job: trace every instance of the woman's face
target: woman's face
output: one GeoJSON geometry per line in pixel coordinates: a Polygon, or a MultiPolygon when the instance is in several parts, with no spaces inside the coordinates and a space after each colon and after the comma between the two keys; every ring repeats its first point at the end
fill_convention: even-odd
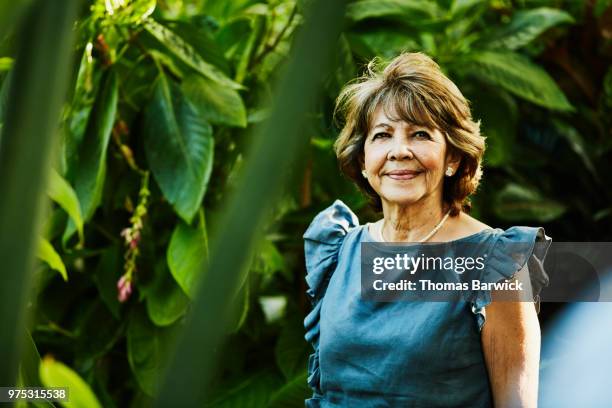
{"type": "Polygon", "coordinates": [[[364,147],[364,162],[362,166],[367,172],[368,181],[383,202],[404,205],[409,205],[431,197],[441,201],[442,197],[443,180],[447,166],[452,166],[454,175],[458,164],[447,159],[447,145],[444,135],[438,130],[415,125],[402,120],[396,121],[387,117],[383,109],[379,107],[374,114],[364,147]]]}

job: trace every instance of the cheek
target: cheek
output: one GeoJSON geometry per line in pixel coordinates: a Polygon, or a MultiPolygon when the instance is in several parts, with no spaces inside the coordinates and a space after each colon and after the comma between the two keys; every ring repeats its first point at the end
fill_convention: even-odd
{"type": "Polygon", "coordinates": [[[386,154],[384,150],[377,146],[367,146],[364,150],[364,161],[366,169],[376,169],[382,166],[386,158],[386,154]]]}
{"type": "Polygon", "coordinates": [[[442,152],[437,149],[433,149],[425,147],[421,148],[423,149],[415,150],[414,152],[420,163],[427,171],[434,172],[441,171],[444,165],[444,156],[442,152]]]}

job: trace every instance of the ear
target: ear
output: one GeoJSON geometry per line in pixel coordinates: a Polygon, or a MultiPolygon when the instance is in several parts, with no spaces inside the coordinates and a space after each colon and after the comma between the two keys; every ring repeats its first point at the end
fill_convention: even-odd
{"type": "Polygon", "coordinates": [[[461,155],[454,149],[453,149],[447,153],[446,158],[446,163],[445,168],[449,166],[450,166],[454,169],[455,173],[459,167],[461,163],[461,155]]]}

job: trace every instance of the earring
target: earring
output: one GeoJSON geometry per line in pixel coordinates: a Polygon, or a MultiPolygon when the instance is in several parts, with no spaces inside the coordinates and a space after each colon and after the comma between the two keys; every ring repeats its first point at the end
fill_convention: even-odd
{"type": "Polygon", "coordinates": [[[447,169],[445,173],[445,175],[449,177],[453,175],[453,171],[452,167],[448,166],[450,167],[447,167],[447,169]]]}
{"type": "Polygon", "coordinates": [[[365,169],[361,171],[362,176],[367,179],[368,177],[367,171],[365,169]]]}

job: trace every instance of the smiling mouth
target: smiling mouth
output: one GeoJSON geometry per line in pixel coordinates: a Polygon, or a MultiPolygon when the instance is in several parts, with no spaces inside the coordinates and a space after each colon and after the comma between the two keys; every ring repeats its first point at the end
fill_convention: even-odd
{"type": "Polygon", "coordinates": [[[386,176],[394,180],[409,180],[413,179],[422,173],[420,172],[395,172],[393,173],[387,173],[386,176]]]}

